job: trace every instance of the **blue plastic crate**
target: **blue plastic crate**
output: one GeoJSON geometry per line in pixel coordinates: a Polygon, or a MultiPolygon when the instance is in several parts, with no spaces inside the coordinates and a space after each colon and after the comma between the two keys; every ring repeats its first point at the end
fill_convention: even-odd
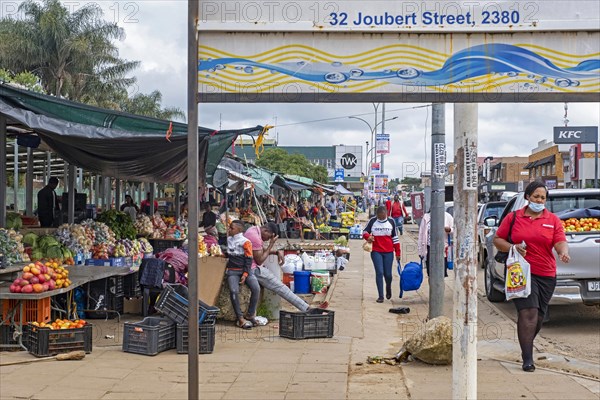
{"type": "Polygon", "coordinates": [[[362,239],[362,235],[360,234],[349,234],[349,239],[362,239]]]}
{"type": "Polygon", "coordinates": [[[125,267],[125,258],[123,257],[115,257],[110,259],[110,266],[117,267],[125,267]]]}
{"type": "Polygon", "coordinates": [[[85,261],[85,265],[88,266],[111,266],[111,259],[88,259],[85,261]]]}
{"type": "Polygon", "coordinates": [[[85,255],[82,253],[76,253],[74,256],[74,261],[75,265],[84,265],[86,260],[85,259],[85,255]]]}

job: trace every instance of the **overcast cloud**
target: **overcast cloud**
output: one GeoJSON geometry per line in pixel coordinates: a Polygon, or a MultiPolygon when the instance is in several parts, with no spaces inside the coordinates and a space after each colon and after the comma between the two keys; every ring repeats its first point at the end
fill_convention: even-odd
{"type": "MultiPolygon", "coordinates": [[[[174,106],[186,110],[186,26],[187,2],[174,0],[162,1],[139,0],[135,1],[110,1],[96,1],[104,9],[106,20],[115,21],[126,30],[127,38],[119,44],[122,57],[143,62],[136,74],[138,79],[137,90],[147,93],[157,89],[162,92],[165,106],[174,106]]],[[[288,125],[305,121],[373,112],[372,104],[200,104],[200,124],[212,128],[240,128],[258,125],[273,124],[280,126],[270,134],[271,138],[278,134],[280,145],[295,145],[316,146],[340,144],[364,146],[371,133],[363,122],[353,119],[344,118],[324,122],[288,125]]],[[[479,104],[479,156],[527,156],[541,139],[552,140],[552,127],[563,125],[564,103],[543,104],[479,104]]],[[[391,134],[392,155],[386,157],[385,164],[386,173],[393,177],[419,174],[424,167],[425,155],[430,158],[431,107],[398,111],[392,110],[409,108],[418,104],[387,103],[387,118],[399,117],[386,123],[386,132],[391,134]]],[[[600,103],[570,103],[568,114],[570,125],[587,125],[598,126],[600,122],[600,103]]],[[[446,137],[449,161],[453,160],[453,107],[449,103],[446,107],[446,137]]],[[[88,1],[62,1],[69,7],[79,7],[88,1]]],[[[2,0],[2,12],[6,12],[7,5],[20,3],[2,0]]],[[[361,116],[373,125],[375,115],[361,116]]]]}

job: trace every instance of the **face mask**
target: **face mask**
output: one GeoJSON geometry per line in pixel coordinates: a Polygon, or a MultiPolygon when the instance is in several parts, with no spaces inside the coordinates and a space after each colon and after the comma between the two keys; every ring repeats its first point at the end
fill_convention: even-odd
{"type": "Polygon", "coordinates": [[[536,213],[544,211],[545,205],[543,204],[531,202],[530,202],[528,206],[532,211],[536,213]]]}

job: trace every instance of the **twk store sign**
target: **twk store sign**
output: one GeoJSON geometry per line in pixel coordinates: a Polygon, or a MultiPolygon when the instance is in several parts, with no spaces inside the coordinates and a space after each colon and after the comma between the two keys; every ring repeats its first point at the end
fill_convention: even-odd
{"type": "Polygon", "coordinates": [[[345,178],[360,178],[362,170],[362,146],[349,146],[341,145],[339,146],[335,146],[335,158],[336,168],[343,169],[345,178]]]}
{"type": "Polygon", "coordinates": [[[325,102],[346,101],[445,102],[481,102],[596,101],[600,86],[600,2],[592,0],[496,1],[408,1],[386,0],[354,1],[274,1],[238,0],[234,2],[200,0],[198,82],[201,102],[325,102]]]}

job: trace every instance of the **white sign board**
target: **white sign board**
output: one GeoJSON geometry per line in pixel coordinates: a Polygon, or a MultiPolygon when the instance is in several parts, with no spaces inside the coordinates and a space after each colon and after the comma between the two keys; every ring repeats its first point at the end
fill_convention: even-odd
{"type": "Polygon", "coordinates": [[[446,173],[446,152],[445,143],[434,143],[434,155],[433,153],[434,160],[433,175],[438,178],[443,178],[446,173]]]}
{"type": "Polygon", "coordinates": [[[390,152],[390,135],[388,134],[376,134],[376,153],[379,154],[389,154],[390,152]]]}
{"type": "Polygon", "coordinates": [[[485,2],[461,1],[423,1],[415,2],[388,0],[323,2],[295,1],[255,1],[217,2],[200,0],[198,73],[200,102],[320,102],[337,101],[456,102],[596,101],[600,86],[600,2],[584,0],[509,1],[485,2]]]}

